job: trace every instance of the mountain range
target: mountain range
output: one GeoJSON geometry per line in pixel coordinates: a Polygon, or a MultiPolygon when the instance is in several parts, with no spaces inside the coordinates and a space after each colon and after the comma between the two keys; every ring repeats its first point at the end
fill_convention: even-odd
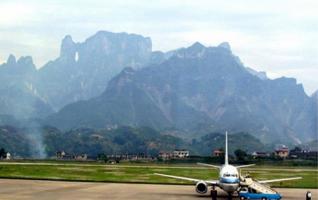
{"type": "Polygon", "coordinates": [[[56,60],[49,62],[39,70],[38,84],[40,92],[52,107],[57,110],[70,103],[91,98],[101,94],[105,90],[108,81],[116,75],[125,67],[139,68],[150,62],[151,56],[151,40],[140,35],[123,33],[113,33],[104,31],[100,31],[82,43],[75,43],[69,35],[62,40],[60,55],[56,60]]]}
{"type": "Polygon", "coordinates": [[[0,66],[1,94],[0,103],[0,124],[7,121],[9,115],[18,119],[36,118],[40,120],[43,125],[49,125],[64,130],[83,128],[113,128],[121,126],[127,126],[137,127],[146,126],[161,130],[179,130],[195,137],[200,137],[209,132],[228,130],[234,132],[248,132],[266,143],[290,143],[297,144],[315,139],[317,135],[318,91],[310,97],[305,93],[302,85],[297,83],[296,79],[283,77],[275,79],[268,79],[265,72],[258,72],[245,66],[236,55],[232,53],[230,45],[226,42],[214,47],[207,47],[197,42],[189,47],[166,52],[152,51],[151,39],[136,34],[118,33],[100,31],[81,43],[75,43],[69,35],[63,39],[59,57],[37,70],[34,65],[31,57],[21,57],[17,62],[14,56],[10,56],[5,64],[0,66]]]}
{"type": "Polygon", "coordinates": [[[127,125],[136,126],[148,126],[160,129],[167,129],[171,128],[189,131],[194,131],[200,126],[209,126],[211,131],[223,130],[238,131],[246,131],[258,136],[263,141],[269,142],[278,141],[282,142],[287,141],[298,143],[314,138],[317,133],[314,118],[318,114],[312,111],[313,100],[307,96],[301,84],[297,84],[296,79],[290,78],[280,78],[273,80],[261,78],[251,73],[242,64],[237,57],[233,55],[228,45],[223,44],[217,47],[206,47],[198,42],[189,47],[170,52],[170,56],[158,64],[153,64],[140,69],[126,68],[109,82],[107,88],[100,96],[86,101],[82,101],[67,105],[57,113],[50,116],[46,122],[63,129],[67,129],[79,127],[90,127],[101,128],[107,126],[127,125]]]}

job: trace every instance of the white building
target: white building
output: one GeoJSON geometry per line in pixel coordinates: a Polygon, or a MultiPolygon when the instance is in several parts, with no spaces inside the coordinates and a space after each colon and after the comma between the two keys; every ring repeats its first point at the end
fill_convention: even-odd
{"type": "Polygon", "coordinates": [[[171,160],[169,159],[173,158],[173,153],[169,152],[166,152],[162,151],[158,153],[160,154],[157,156],[163,160],[171,160]]]}
{"type": "Polygon", "coordinates": [[[173,153],[173,157],[176,158],[185,158],[189,157],[189,151],[184,149],[180,150],[175,150],[173,153]]]}
{"type": "Polygon", "coordinates": [[[6,154],[6,160],[11,160],[11,155],[8,151],[6,154]]]}

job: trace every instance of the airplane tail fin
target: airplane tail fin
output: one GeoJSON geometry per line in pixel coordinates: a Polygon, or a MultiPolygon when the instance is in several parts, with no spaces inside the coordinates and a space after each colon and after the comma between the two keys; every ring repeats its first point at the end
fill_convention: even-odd
{"type": "Polygon", "coordinates": [[[228,134],[226,130],[225,137],[225,163],[223,164],[228,165],[229,164],[228,159],[228,134]]]}

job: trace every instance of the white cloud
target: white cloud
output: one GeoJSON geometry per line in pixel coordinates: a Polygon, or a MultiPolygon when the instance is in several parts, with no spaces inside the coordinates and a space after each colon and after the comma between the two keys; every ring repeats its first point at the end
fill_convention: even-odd
{"type": "Polygon", "coordinates": [[[9,2],[10,3],[6,2],[4,3],[0,3],[0,26],[6,26],[13,27],[19,25],[21,25],[27,21],[33,19],[35,11],[35,8],[27,4],[23,3],[9,2]]]}

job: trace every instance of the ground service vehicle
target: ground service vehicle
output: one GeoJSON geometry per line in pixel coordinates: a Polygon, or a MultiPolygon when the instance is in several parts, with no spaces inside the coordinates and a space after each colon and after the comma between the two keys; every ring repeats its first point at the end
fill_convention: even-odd
{"type": "Polygon", "coordinates": [[[239,192],[239,199],[242,200],[279,200],[281,199],[281,195],[277,193],[258,193],[249,189],[248,191],[244,190],[246,191],[243,190],[239,192]]]}

